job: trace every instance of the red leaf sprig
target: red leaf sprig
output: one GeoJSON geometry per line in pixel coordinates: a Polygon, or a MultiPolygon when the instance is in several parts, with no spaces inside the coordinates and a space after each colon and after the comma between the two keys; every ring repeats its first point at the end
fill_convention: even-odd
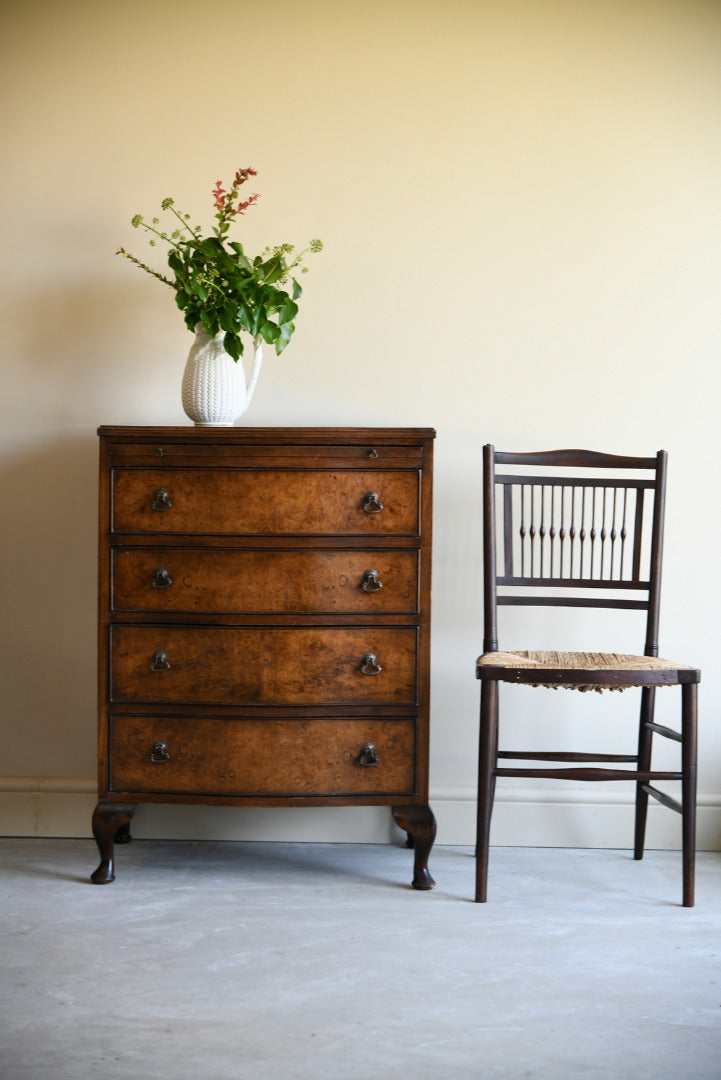
{"type": "Polygon", "coordinates": [[[222,181],[218,180],[212,192],[215,207],[217,211],[215,217],[219,224],[213,230],[218,237],[223,237],[228,231],[232,220],[245,212],[248,207],[257,201],[259,197],[258,193],[250,195],[245,201],[240,201],[240,188],[250,177],[258,174],[252,167],[237,169],[230,191],[226,191],[223,186],[222,181]]]}

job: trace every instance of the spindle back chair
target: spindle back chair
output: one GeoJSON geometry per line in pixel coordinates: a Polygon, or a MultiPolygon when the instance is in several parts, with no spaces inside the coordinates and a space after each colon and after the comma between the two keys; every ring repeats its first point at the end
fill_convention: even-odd
{"type": "Polygon", "coordinates": [[[484,651],[475,670],[482,684],[479,758],[476,869],[476,902],[486,901],[491,814],[497,777],[528,777],[596,781],[633,780],[636,784],[634,858],[643,857],[649,795],[682,815],[683,905],[693,907],[695,854],[697,669],[658,658],[658,636],[667,456],[662,450],[653,458],[630,457],[579,450],[561,450],[538,453],[501,453],[490,445],[484,446],[484,651]],[[581,753],[562,751],[507,751],[498,749],[498,682],[589,690],[641,686],[640,718],[635,754],[581,753]],[[605,608],[646,611],[644,654],[539,651],[499,652],[497,607],[520,606],[605,608]],[[655,689],[663,685],[681,686],[681,732],[654,722],[655,689]],[[681,743],[681,770],[651,770],[654,733],[681,743]],[[567,763],[562,767],[498,767],[498,759],[567,763]],[[655,787],[656,781],[681,781],[680,801],[655,787]],[[496,466],[512,467],[510,472],[497,473],[496,466]]]}

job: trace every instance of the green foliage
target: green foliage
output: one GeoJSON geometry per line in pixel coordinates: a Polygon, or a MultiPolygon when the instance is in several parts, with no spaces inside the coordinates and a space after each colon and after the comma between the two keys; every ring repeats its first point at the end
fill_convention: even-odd
{"type": "Polygon", "coordinates": [[[231,222],[258,199],[256,194],[241,202],[239,189],[255,171],[249,168],[237,170],[230,191],[226,192],[219,180],[213,192],[217,225],[213,227],[211,236],[203,237],[201,230],[188,224],[189,216],[183,216],[176,209],[172,198],[163,199],[161,206],[163,211],[172,213],[180,224],[172,233],[161,231],[157,217],[149,224],[137,213],[130,224],[151,234],[150,244],[154,246],[159,239],[169,245],[168,264],[172,278],[159,273],[122,248],[116,252],[175,290],[177,307],[183,312],[185,324],[193,331],[199,323],[212,338],[223,330],[225,350],[237,361],[243,353],[242,331],[254,338],[273,345],[278,355],[284,350],[293,334],[302,290],[292,271],[308,272],[301,264],[306,253],[322,251],[321,240],[312,240],[306,249],[296,255],[294,245],[284,244],[270,248],[250,259],[239,242],[225,241],[231,222]]]}

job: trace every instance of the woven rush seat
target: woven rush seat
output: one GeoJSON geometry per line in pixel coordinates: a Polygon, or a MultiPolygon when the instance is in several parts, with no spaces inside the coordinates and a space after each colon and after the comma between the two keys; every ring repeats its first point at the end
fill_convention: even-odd
{"type": "Polygon", "coordinates": [[[698,681],[699,673],[692,667],[661,658],[627,654],[609,653],[519,650],[511,652],[498,651],[482,654],[477,661],[477,677],[481,679],[485,676],[512,682],[522,682],[535,687],[542,686],[554,689],[561,687],[585,692],[589,691],[622,690],[631,686],[659,685],[698,681]],[[543,679],[535,679],[530,672],[543,674],[543,679]]]}

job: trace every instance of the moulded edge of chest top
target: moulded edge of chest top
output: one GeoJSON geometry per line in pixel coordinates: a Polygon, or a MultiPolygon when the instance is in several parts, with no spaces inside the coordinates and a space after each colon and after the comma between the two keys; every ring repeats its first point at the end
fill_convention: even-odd
{"type": "Polygon", "coordinates": [[[97,430],[98,436],[128,442],[153,442],[157,440],[203,443],[286,443],[325,442],[336,444],[347,442],[386,441],[397,443],[405,443],[435,438],[436,430],[428,427],[370,428],[340,427],[267,427],[263,428],[171,426],[164,427],[142,426],[117,426],[101,425],[97,430]]]}

